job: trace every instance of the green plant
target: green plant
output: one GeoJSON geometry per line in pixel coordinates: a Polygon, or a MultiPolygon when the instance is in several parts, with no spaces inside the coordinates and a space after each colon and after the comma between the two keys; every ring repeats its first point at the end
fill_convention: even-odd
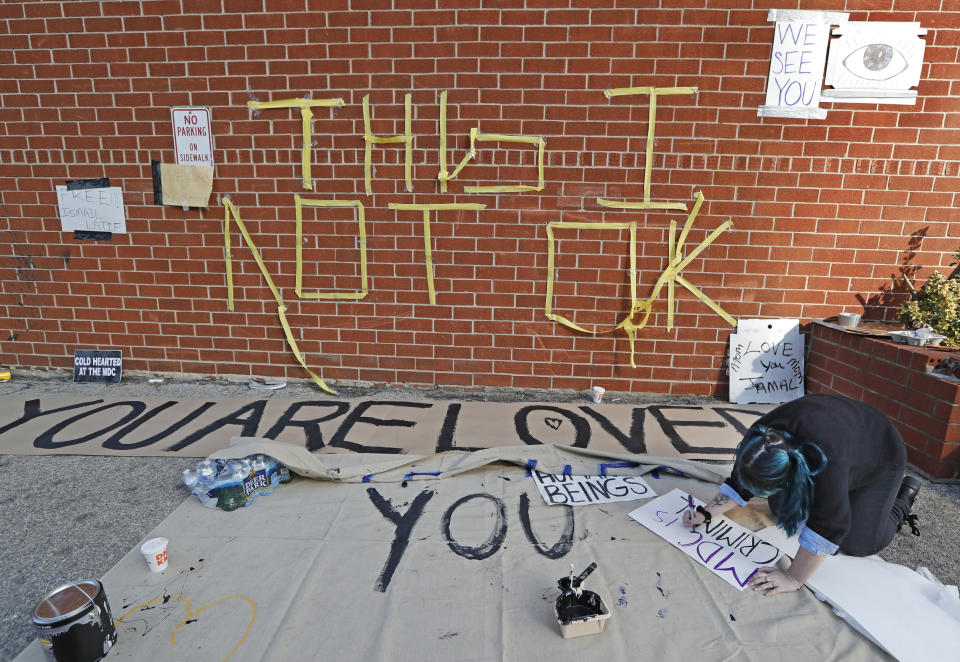
{"type": "Polygon", "coordinates": [[[952,345],[960,345],[960,280],[944,277],[941,272],[935,271],[909,301],[900,308],[900,321],[907,328],[933,327],[934,332],[946,336],[947,342],[952,345]]]}

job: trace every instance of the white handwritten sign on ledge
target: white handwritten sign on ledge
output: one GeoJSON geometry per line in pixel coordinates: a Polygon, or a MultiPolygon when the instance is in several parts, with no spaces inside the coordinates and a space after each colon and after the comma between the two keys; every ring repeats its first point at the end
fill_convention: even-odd
{"type": "MultiPolygon", "coordinates": [[[[688,505],[688,494],[680,489],[675,489],[665,495],[657,498],[630,512],[629,516],[738,589],[742,591],[750,578],[759,568],[776,564],[782,554],[780,549],[747,529],[723,517],[714,517],[710,525],[701,524],[692,531],[683,525],[682,516],[688,505]]],[[[693,497],[694,506],[704,504],[693,497]]]]}
{"type": "Polygon", "coordinates": [[[729,368],[729,401],[735,403],[779,403],[791,401],[804,395],[804,378],[805,374],[803,337],[799,330],[799,319],[740,319],[735,333],[731,334],[728,362],[729,368]]]}

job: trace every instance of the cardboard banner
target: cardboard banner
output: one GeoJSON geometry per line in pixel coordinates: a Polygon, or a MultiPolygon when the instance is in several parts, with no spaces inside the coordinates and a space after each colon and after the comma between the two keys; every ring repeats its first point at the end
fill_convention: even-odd
{"type": "Polygon", "coordinates": [[[340,400],[321,396],[307,401],[263,396],[259,398],[215,399],[144,397],[116,398],[43,396],[33,397],[9,396],[0,400],[0,452],[13,454],[172,455],[203,457],[230,444],[232,437],[261,437],[317,452],[348,453],[427,454],[520,445],[534,446],[553,445],[613,452],[729,461],[744,432],[767,408],[712,405],[601,405],[574,403],[503,403],[403,400],[340,400]]]}
{"type": "Polygon", "coordinates": [[[749,530],[724,517],[714,517],[711,525],[703,524],[692,531],[682,525],[682,515],[689,505],[689,497],[695,505],[705,505],[702,501],[679,489],[674,489],[669,493],[650,502],[631,512],[629,516],[668,542],[739,590],[743,590],[751,576],[761,567],[774,565],[782,555],[780,549],[749,530]]]}

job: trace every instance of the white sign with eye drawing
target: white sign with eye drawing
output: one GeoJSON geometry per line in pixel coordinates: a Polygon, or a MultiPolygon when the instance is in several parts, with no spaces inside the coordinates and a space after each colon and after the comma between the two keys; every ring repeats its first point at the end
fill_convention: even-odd
{"type": "Polygon", "coordinates": [[[909,89],[919,84],[926,42],[921,38],[927,31],[917,22],[847,22],[834,29],[833,35],[840,38],[831,41],[826,71],[825,84],[832,87],[822,90],[823,99],[840,102],[877,103],[912,105],[916,100],[918,91],[909,89]]]}
{"type": "Polygon", "coordinates": [[[735,333],[731,334],[728,362],[729,368],[729,401],[735,403],[779,403],[791,401],[804,395],[804,346],[798,319],[740,319],[735,333]]]}

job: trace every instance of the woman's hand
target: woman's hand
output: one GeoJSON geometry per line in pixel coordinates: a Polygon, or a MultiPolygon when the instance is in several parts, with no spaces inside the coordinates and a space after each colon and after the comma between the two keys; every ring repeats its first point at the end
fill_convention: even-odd
{"type": "Polygon", "coordinates": [[[793,592],[797,590],[801,587],[800,583],[794,580],[792,576],[786,572],[773,566],[760,568],[747,583],[755,591],[762,591],[765,597],[777,594],[793,592]]]}
{"type": "Polygon", "coordinates": [[[703,514],[699,512],[694,512],[694,517],[691,519],[689,516],[689,511],[685,509],[683,516],[683,525],[688,528],[693,528],[701,524],[706,520],[703,514]]]}

